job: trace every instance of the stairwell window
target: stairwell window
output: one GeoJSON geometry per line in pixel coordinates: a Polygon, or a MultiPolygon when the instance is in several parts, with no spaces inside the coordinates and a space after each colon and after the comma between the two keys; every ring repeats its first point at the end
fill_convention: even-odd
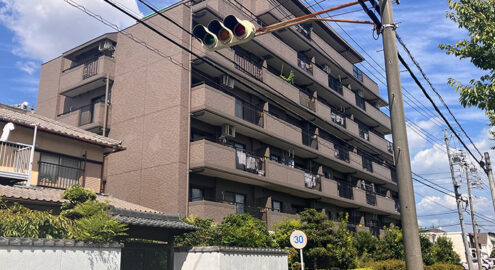
{"type": "Polygon", "coordinates": [[[277,212],[282,212],[282,202],[280,201],[272,200],[272,211],[277,212]]]}

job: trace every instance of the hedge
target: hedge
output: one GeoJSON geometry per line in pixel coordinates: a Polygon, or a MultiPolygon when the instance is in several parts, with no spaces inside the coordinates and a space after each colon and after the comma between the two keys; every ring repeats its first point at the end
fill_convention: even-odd
{"type": "MultiPolygon", "coordinates": [[[[362,266],[367,268],[360,268],[363,270],[406,270],[405,261],[399,260],[386,260],[384,261],[371,262],[364,264],[366,265],[362,266]]],[[[434,264],[430,266],[424,266],[424,270],[464,270],[463,266],[458,265],[444,264],[434,264]]]]}

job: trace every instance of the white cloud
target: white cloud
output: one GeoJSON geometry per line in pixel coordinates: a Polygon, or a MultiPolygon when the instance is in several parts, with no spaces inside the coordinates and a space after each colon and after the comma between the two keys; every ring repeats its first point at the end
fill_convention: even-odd
{"type": "Polygon", "coordinates": [[[23,71],[29,74],[30,75],[31,75],[35,72],[34,71],[40,66],[38,65],[32,61],[23,62],[21,61],[17,61],[16,64],[17,68],[18,68],[23,71]]]}
{"type": "MultiPolygon", "coordinates": [[[[112,29],[61,0],[25,0],[21,1],[13,0],[0,0],[0,21],[3,25],[14,33],[13,41],[15,45],[12,50],[13,53],[19,56],[38,60],[47,61],[59,55],[65,51],[92,38],[105,33],[114,31],[112,29]]],[[[84,6],[88,9],[102,16],[120,27],[125,27],[134,23],[134,20],[128,17],[101,0],[77,0],[78,3],[84,6]]],[[[141,14],[135,0],[119,0],[120,3],[134,12],[141,14]]]]}
{"type": "MultiPolygon", "coordinates": [[[[417,208],[422,210],[421,211],[421,212],[426,213],[434,213],[439,212],[439,206],[440,205],[442,205],[450,209],[456,209],[456,203],[455,199],[451,196],[445,195],[442,196],[424,196],[418,204],[417,202],[417,208]]],[[[444,208],[445,209],[440,209],[442,211],[448,211],[448,210],[444,208]]]]}

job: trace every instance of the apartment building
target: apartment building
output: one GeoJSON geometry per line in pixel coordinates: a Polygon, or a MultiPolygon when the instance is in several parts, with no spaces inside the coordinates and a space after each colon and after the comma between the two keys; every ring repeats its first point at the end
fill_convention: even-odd
{"type": "MultiPolygon", "coordinates": [[[[139,24],[126,28],[125,33],[111,33],[95,38],[42,65],[37,111],[45,116],[123,141],[128,150],[108,156],[105,174],[105,192],[120,198],[162,211],[208,217],[218,221],[230,213],[249,213],[267,222],[269,226],[306,208],[314,208],[326,213],[332,219],[337,219],[340,213],[348,213],[350,227],[375,233],[384,225],[397,224],[400,217],[391,143],[384,138],[391,132],[390,118],[379,110],[388,103],[379,95],[378,85],[356,67],[364,58],[325,23],[317,22],[296,26],[258,37],[246,44],[213,52],[205,51],[198,41],[157,14],[152,14],[144,19],[153,27],[195,52],[197,56],[191,55],[139,24]],[[128,38],[129,34],[147,44],[148,48],[128,38]],[[159,49],[159,54],[148,47],[159,49]]],[[[182,2],[159,11],[187,29],[231,14],[253,22],[257,27],[311,12],[298,0],[258,1],[207,0],[182,2]]]]}

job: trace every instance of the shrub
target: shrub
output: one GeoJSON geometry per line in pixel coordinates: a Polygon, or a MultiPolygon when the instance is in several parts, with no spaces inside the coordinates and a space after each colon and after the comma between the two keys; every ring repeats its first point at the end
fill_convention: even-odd
{"type": "Polygon", "coordinates": [[[268,248],[273,246],[271,238],[264,222],[259,219],[255,218],[249,214],[231,214],[224,219],[217,227],[220,238],[218,242],[221,246],[236,247],[268,248]]]}
{"type": "Polygon", "coordinates": [[[73,225],[72,221],[64,217],[58,216],[46,211],[38,211],[29,209],[16,203],[9,207],[4,203],[0,202],[0,235],[6,237],[39,238],[70,238],[71,234],[71,229],[73,225]]]}
{"type": "Polygon", "coordinates": [[[213,246],[218,245],[218,239],[217,224],[214,223],[212,219],[191,216],[183,219],[183,221],[191,225],[195,226],[198,230],[191,232],[187,233],[175,237],[175,245],[180,247],[183,246],[213,246]]]}
{"type": "Polygon", "coordinates": [[[433,247],[433,254],[434,260],[436,263],[453,264],[459,264],[460,260],[460,258],[458,254],[453,250],[453,244],[451,240],[445,237],[438,237],[433,247]]]}
{"type": "Polygon", "coordinates": [[[373,262],[365,264],[364,267],[370,268],[376,270],[406,270],[406,268],[405,261],[399,260],[385,260],[383,261],[373,262]]]}
{"type": "Polygon", "coordinates": [[[434,264],[430,266],[425,266],[425,269],[423,270],[464,270],[464,267],[460,266],[461,265],[447,264],[434,264]]]}

